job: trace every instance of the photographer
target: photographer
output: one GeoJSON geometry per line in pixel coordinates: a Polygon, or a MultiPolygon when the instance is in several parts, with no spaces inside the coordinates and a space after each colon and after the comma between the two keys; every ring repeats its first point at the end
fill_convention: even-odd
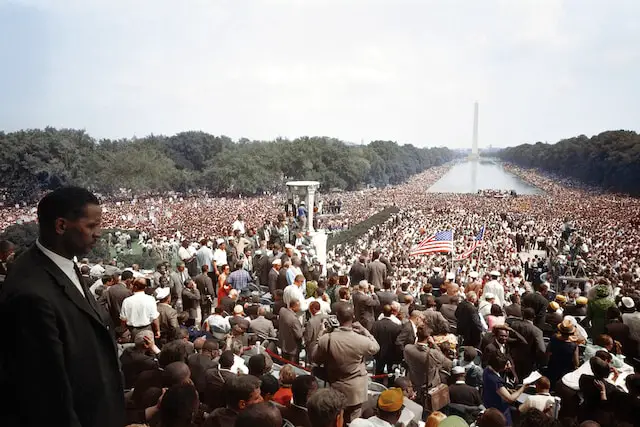
{"type": "Polygon", "coordinates": [[[354,312],[352,306],[345,304],[339,304],[336,308],[336,314],[340,327],[320,337],[314,359],[315,363],[322,364],[327,368],[328,381],[333,388],[343,393],[347,399],[344,418],[347,423],[360,416],[363,403],[367,400],[367,387],[368,379],[365,364],[365,358],[376,354],[380,348],[374,337],[359,323],[354,323],[354,312]]]}

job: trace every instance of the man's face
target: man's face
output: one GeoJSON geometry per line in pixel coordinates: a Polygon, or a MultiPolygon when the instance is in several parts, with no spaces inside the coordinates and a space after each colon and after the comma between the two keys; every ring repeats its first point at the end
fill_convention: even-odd
{"type": "Polygon", "coordinates": [[[504,330],[498,330],[496,335],[496,339],[499,343],[503,345],[507,343],[508,339],[508,332],[504,330]]]}
{"type": "Polygon", "coordinates": [[[239,403],[239,409],[244,409],[252,405],[257,404],[263,402],[263,399],[259,388],[256,388],[251,394],[249,398],[245,401],[246,400],[241,400],[239,403]]]}
{"type": "Polygon", "coordinates": [[[163,274],[166,272],[166,266],[162,265],[163,266],[160,266],[159,271],[162,275],[163,274]]]}
{"type": "Polygon", "coordinates": [[[77,256],[87,254],[95,244],[101,235],[101,209],[100,205],[90,204],[85,207],[83,216],[74,221],[59,217],[56,221],[56,231],[62,236],[64,248],[71,254],[77,256]]]}
{"type": "Polygon", "coordinates": [[[184,265],[181,265],[177,267],[177,271],[179,272],[183,272],[185,268],[184,265]]]}

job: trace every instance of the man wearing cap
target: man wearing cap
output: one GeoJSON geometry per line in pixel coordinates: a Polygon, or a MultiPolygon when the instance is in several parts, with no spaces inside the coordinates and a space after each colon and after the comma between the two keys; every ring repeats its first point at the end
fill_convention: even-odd
{"type": "Polygon", "coordinates": [[[486,293],[492,293],[495,297],[494,303],[500,305],[501,307],[504,306],[505,300],[504,292],[504,288],[502,284],[498,280],[500,277],[500,273],[495,270],[490,273],[491,280],[485,284],[483,292],[486,293]]]}
{"type": "Polygon", "coordinates": [[[466,371],[464,367],[460,366],[455,366],[452,370],[453,379],[455,383],[449,386],[450,403],[476,407],[482,405],[482,399],[477,388],[467,385],[465,381],[466,371]]]}
{"type": "Polygon", "coordinates": [[[179,328],[179,324],[177,318],[177,311],[170,305],[171,301],[170,289],[168,287],[156,288],[155,295],[157,302],[157,310],[159,314],[158,318],[161,335],[161,339],[164,341],[171,340],[179,328]]]}
{"type": "Polygon", "coordinates": [[[280,274],[280,268],[282,268],[282,260],[279,258],[274,258],[271,262],[271,270],[269,270],[269,279],[267,283],[269,287],[269,291],[272,296],[275,295],[276,290],[278,287],[278,277],[280,274]]]}
{"type": "Polygon", "coordinates": [[[444,283],[444,279],[441,275],[442,269],[439,267],[435,267],[431,270],[433,271],[433,275],[429,278],[428,283],[432,285],[432,291],[435,297],[440,295],[440,289],[441,287],[444,283]]]}
{"type": "Polygon", "coordinates": [[[377,295],[372,294],[373,287],[365,280],[359,281],[359,283],[352,297],[356,321],[360,322],[366,329],[370,331],[375,320],[374,310],[380,305],[377,295]]]}
{"type": "Polygon", "coordinates": [[[621,301],[620,307],[622,314],[622,319],[623,323],[629,327],[629,337],[635,341],[640,347],[640,313],[636,309],[635,301],[629,297],[623,297],[621,301]]]}
{"type": "MultiPolygon", "coordinates": [[[[359,418],[352,421],[350,426],[355,427],[392,427],[396,425],[400,419],[404,408],[404,396],[401,388],[392,388],[382,392],[377,400],[377,415],[366,419],[359,418]]],[[[413,413],[410,419],[413,418],[413,413]]]]}
{"type": "Polygon", "coordinates": [[[482,296],[483,297],[478,306],[478,310],[480,315],[485,319],[491,312],[491,307],[493,304],[497,304],[495,295],[491,292],[484,292],[482,296]]]}
{"type": "Polygon", "coordinates": [[[583,317],[587,315],[587,309],[588,299],[585,297],[581,296],[575,299],[575,305],[568,305],[565,310],[564,314],[574,316],[574,317],[579,316],[577,317],[583,316],[583,317]]]}

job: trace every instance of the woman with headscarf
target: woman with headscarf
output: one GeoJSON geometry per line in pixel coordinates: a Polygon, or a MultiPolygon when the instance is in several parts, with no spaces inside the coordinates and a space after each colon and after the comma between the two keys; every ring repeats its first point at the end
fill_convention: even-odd
{"type": "Polygon", "coordinates": [[[591,322],[591,337],[597,337],[605,332],[606,317],[607,309],[615,304],[612,298],[610,298],[611,292],[609,286],[602,284],[598,284],[595,288],[589,300],[587,308],[587,317],[591,322]]]}

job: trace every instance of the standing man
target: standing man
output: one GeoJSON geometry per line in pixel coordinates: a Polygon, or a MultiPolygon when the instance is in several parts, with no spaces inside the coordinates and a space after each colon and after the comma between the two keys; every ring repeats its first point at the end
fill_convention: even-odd
{"type": "Polygon", "coordinates": [[[214,285],[209,273],[209,264],[203,264],[201,268],[202,273],[195,277],[194,279],[197,288],[201,296],[201,318],[206,319],[211,313],[211,308],[213,299],[215,296],[214,285]]]}
{"type": "Polygon", "coordinates": [[[135,279],[133,283],[133,295],[123,300],[120,316],[121,323],[129,328],[133,337],[142,330],[153,330],[156,339],[160,338],[159,317],[155,298],[145,293],[146,283],[146,279],[135,279]]]}
{"type": "Polygon", "coordinates": [[[374,337],[361,325],[353,322],[354,315],[352,306],[342,304],[337,307],[336,314],[341,327],[320,337],[315,355],[315,362],[326,366],[329,382],[332,388],[341,392],[346,396],[346,408],[344,418],[346,422],[350,422],[359,417],[362,411],[362,404],[367,401],[367,392],[368,376],[365,364],[365,358],[375,355],[379,351],[380,347],[374,337]]]}
{"type": "Polygon", "coordinates": [[[369,279],[374,288],[382,288],[383,282],[387,275],[387,267],[384,263],[380,261],[380,251],[374,251],[372,256],[373,260],[369,265],[368,269],[369,279]]]}
{"type": "Polygon", "coordinates": [[[300,301],[293,297],[289,302],[287,306],[282,308],[279,315],[279,331],[280,345],[284,359],[297,363],[299,362],[299,358],[304,330],[298,318],[298,314],[300,311],[300,301]]]}
{"type": "Polygon", "coordinates": [[[477,294],[473,291],[469,291],[466,295],[466,300],[459,303],[455,312],[455,316],[457,320],[457,333],[462,336],[464,340],[464,345],[468,346],[477,347],[480,345],[483,329],[478,310],[475,305],[477,301],[477,294]]]}
{"type": "Polygon", "coordinates": [[[133,272],[126,270],[121,275],[122,281],[108,287],[103,293],[99,300],[108,310],[114,326],[120,325],[120,313],[123,301],[133,294],[129,288],[133,282],[133,272]]]}
{"type": "Polygon", "coordinates": [[[279,274],[280,268],[281,270],[282,263],[281,259],[275,258],[272,262],[272,267],[268,275],[268,283],[269,291],[273,297],[275,296],[275,292],[277,288],[279,274]]]}
{"type": "Polygon", "coordinates": [[[72,260],[74,256],[81,257],[92,248],[100,236],[101,210],[98,199],[84,188],[66,187],[49,193],[38,204],[39,237],[35,245],[18,258],[10,270],[0,294],[0,332],[11,344],[0,352],[2,370],[0,388],[11,391],[3,397],[3,408],[0,412],[0,426],[21,425],[55,425],[75,427],[109,427],[125,425],[125,412],[122,380],[112,328],[108,326],[109,316],[97,303],[86,286],[81,283],[79,271],[72,260]],[[36,411],[33,402],[38,402],[36,411]]]}
{"type": "Polygon", "coordinates": [[[360,322],[367,330],[371,331],[371,329],[375,320],[375,310],[379,307],[380,303],[376,294],[372,293],[373,288],[366,280],[362,280],[358,285],[353,295],[353,303],[356,321],[360,322]]]}

